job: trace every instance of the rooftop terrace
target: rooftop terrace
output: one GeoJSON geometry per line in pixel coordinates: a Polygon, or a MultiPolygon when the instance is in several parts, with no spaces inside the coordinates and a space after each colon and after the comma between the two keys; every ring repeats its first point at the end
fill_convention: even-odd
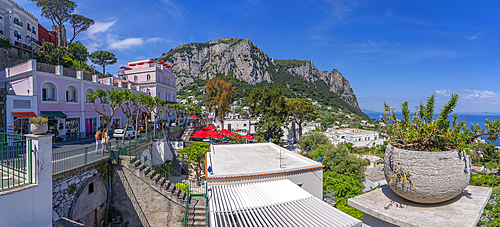
{"type": "Polygon", "coordinates": [[[324,167],[321,163],[312,160],[289,151],[284,148],[271,143],[258,143],[254,144],[217,145],[212,145],[212,152],[207,153],[207,166],[211,166],[213,173],[208,175],[207,179],[213,178],[236,177],[248,177],[261,174],[267,175],[285,173],[300,170],[314,169],[324,167]]]}

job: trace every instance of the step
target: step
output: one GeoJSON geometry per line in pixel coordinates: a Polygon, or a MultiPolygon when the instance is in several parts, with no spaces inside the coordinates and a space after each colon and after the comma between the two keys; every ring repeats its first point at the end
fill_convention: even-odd
{"type": "Polygon", "coordinates": [[[198,222],[196,221],[200,221],[204,222],[205,220],[205,214],[201,215],[193,216],[188,216],[188,219],[187,220],[192,222],[193,221],[198,222]]]}
{"type": "Polygon", "coordinates": [[[147,167],[146,164],[142,163],[142,164],[138,166],[140,167],[138,167],[140,171],[142,171],[147,167]]]}
{"type": "Polygon", "coordinates": [[[166,178],[162,177],[158,179],[157,184],[160,184],[160,186],[164,186],[166,182],[166,178]]]}
{"type": "Polygon", "coordinates": [[[140,165],[144,163],[140,162],[142,161],[138,159],[139,160],[137,160],[133,163],[136,168],[140,166],[140,165]]]}
{"type": "Polygon", "coordinates": [[[194,209],[196,210],[188,210],[188,216],[196,215],[197,216],[205,216],[205,210],[203,209],[204,210],[198,209],[194,209]]]}
{"type": "Polygon", "coordinates": [[[204,227],[205,225],[205,221],[201,222],[203,221],[195,221],[193,224],[192,220],[190,223],[188,219],[186,226],[191,227],[204,227]]]}
{"type": "Polygon", "coordinates": [[[151,171],[151,169],[148,165],[147,167],[145,167],[143,171],[144,171],[145,176],[149,176],[148,175],[151,171]]]}
{"type": "Polygon", "coordinates": [[[136,157],[135,157],[131,159],[130,162],[131,163],[133,163],[139,159],[136,157]]]}
{"type": "Polygon", "coordinates": [[[172,184],[169,180],[165,187],[167,190],[172,186],[172,184]]]}

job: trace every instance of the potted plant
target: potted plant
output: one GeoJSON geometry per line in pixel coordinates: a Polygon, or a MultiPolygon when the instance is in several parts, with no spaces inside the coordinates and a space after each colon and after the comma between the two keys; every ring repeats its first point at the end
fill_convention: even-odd
{"type": "Polygon", "coordinates": [[[48,130],[48,119],[40,116],[38,117],[30,118],[29,120],[31,132],[36,135],[41,135],[45,134],[48,130]]]}
{"type": "Polygon", "coordinates": [[[411,201],[422,203],[437,203],[447,201],[461,194],[469,183],[471,172],[471,163],[470,158],[476,154],[472,151],[472,145],[478,137],[485,136],[492,141],[499,139],[500,125],[499,120],[493,121],[487,118],[483,129],[478,125],[469,128],[463,120],[458,123],[458,115],[454,113],[452,122],[448,121],[448,116],[456,106],[459,96],[453,93],[450,100],[443,108],[439,116],[434,120],[435,97],[433,93],[428,99],[426,105],[420,103],[416,108],[414,115],[411,119],[407,101],[402,104],[402,119],[398,119],[394,110],[384,103],[385,107],[382,120],[385,125],[382,130],[390,139],[385,151],[384,170],[386,180],[391,189],[400,196],[411,201]]]}
{"type": "Polygon", "coordinates": [[[53,101],[53,99],[52,98],[48,98],[48,101],[53,101]]]}

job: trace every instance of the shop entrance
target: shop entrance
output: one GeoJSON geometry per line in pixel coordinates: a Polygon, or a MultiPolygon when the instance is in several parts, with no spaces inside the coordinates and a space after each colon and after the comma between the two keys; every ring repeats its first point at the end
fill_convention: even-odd
{"type": "Polygon", "coordinates": [[[97,118],[86,118],[85,120],[86,132],[85,136],[90,136],[94,135],[97,131],[97,118]]]}
{"type": "Polygon", "coordinates": [[[80,123],[80,118],[67,118],[65,122],[66,136],[67,139],[71,139],[78,138],[80,137],[79,133],[80,123]]]}

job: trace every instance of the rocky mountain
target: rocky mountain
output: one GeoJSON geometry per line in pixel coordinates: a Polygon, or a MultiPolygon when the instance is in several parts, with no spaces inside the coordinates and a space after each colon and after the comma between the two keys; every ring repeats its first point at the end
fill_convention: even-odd
{"type": "Polygon", "coordinates": [[[356,97],[347,79],[338,71],[334,69],[330,72],[317,69],[311,61],[297,60],[280,60],[271,58],[257,46],[248,39],[228,38],[223,38],[203,43],[191,43],[181,45],[160,56],[157,60],[165,62],[172,66],[172,70],[177,77],[177,88],[180,90],[198,81],[217,76],[229,76],[252,85],[267,84],[276,84],[289,90],[297,96],[305,96],[325,104],[333,106],[346,107],[352,112],[364,115],[359,108],[356,97]],[[289,83],[291,80],[294,84],[289,83]]]}

